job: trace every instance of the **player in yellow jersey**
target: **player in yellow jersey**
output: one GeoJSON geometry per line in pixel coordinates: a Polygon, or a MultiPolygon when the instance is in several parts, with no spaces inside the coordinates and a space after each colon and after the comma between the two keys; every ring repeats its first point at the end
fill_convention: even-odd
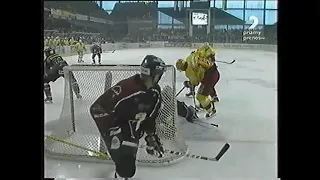
{"type": "Polygon", "coordinates": [[[176,68],[181,71],[184,71],[186,76],[190,80],[183,83],[188,88],[190,88],[194,95],[194,88],[201,83],[197,93],[196,98],[200,103],[200,106],[207,111],[206,117],[211,117],[216,114],[216,110],[214,105],[214,101],[218,101],[217,95],[214,87],[220,78],[220,74],[215,63],[215,51],[212,47],[208,45],[203,45],[205,46],[201,47],[194,52],[189,55],[185,60],[181,59],[177,60],[176,64],[176,68]]]}
{"type": "Polygon", "coordinates": [[[78,40],[80,41],[76,43],[75,48],[78,54],[78,63],[84,62],[83,59],[83,53],[85,49],[85,47],[83,43],[82,44],[82,40],[78,40]]]}

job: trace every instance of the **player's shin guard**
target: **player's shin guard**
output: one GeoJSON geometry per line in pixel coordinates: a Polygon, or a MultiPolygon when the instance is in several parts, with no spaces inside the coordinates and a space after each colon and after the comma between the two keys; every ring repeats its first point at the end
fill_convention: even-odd
{"type": "Polygon", "coordinates": [[[101,64],[101,54],[100,53],[96,56],[98,56],[98,63],[101,64]]]}
{"type": "Polygon", "coordinates": [[[92,56],[92,64],[95,64],[95,58],[96,54],[93,53],[92,56]]]}
{"type": "Polygon", "coordinates": [[[205,118],[209,118],[212,117],[216,115],[216,111],[215,106],[213,102],[212,102],[207,106],[203,108],[207,111],[207,112],[205,116],[207,117],[205,118]]]}
{"type": "Polygon", "coordinates": [[[210,95],[212,99],[212,102],[219,102],[219,98],[218,97],[215,89],[213,86],[213,93],[210,95]]]}
{"type": "Polygon", "coordinates": [[[216,114],[216,110],[213,102],[211,102],[211,99],[209,95],[206,95],[198,93],[196,96],[197,99],[200,103],[203,108],[207,111],[206,116],[207,118],[210,117],[214,116],[216,114]]]}
{"type": "Polygon", "coordinates": [[[50,83],[44,83],[44,92],[46,97],[44,101],[47,103],[52,103],[52,99],[51,88],[49,84],[50,83]]]}

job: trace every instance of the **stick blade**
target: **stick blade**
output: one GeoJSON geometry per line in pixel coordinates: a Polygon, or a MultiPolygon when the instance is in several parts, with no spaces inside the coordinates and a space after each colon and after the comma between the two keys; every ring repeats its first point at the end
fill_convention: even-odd
{"type": "Polygon", "coordinates": [[[229,64],[233,64],[236,60],[234,58],[234,60],[229,63],[229,64]]]}
{"type": "Polygon", "coordinates": [[[227,152],[230,147],[230,144],[226,143],[222,148],[218,154],[215,158],[216,161],[219,161],[223,155],[227,152]]]}

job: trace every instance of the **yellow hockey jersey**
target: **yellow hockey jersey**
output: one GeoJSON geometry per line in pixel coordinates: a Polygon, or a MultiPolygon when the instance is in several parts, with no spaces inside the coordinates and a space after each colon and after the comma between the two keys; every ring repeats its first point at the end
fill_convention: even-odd
{"type": "Polygon", "coordinates": [[[83,51],[85,48],[83,43],[77,42],[75,46],[76,51],[83,51]]]}
{"type": "Polygon", "coordinates": [[[187,68],[185,72],[186,77],[187,77],[192,85],[196,86],[202,81],[207,70],[214,65],[213,63],[205,59],[200,57],[200,53],[197,51],[188,56],[186,59],[187,65],[188,63],[187,68]]]}

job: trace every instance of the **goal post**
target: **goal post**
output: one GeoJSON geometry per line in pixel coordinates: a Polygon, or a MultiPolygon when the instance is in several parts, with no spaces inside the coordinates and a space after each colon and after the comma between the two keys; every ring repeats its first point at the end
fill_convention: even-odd
{"type": "MultiPolygon", "coordinates": [[[[75,160],[108,163],[112,162],[110,158],[103,158],[92,152],[106,152],[107,150],[98,130],[90,114],[89,109],[92,103],[109,88],[118,82],[134,75],[140,73],[140,65],[71,65],[64,68],[65,81],[64,92],[64,100],[62,110],[58,122],[59,125],[47,135],[63,140],[61,141],[53,140],[49,138],[45,138],[45,147],[46,157],[75,160]],[[71,76],[74,76],[80,88],[80,93],[83,99],[77,99],[72,89],[73,81],[71,76]]],[[[173,164],[183,159],[188,150],[187,146],[177,123],[177,107],[175,93],[176,95],[176,74],[175,67],[171,65],[167,65],[166,70],[159,82],[162,92],[161,92],[163,99],[160,111],[156,119],[156,131],[166,149],[182,152],[182,155],[178,155],[166,153],[163,158],[157,158],[146,153],[144,149],[138,149],[137,159],[138,165],[153,166],[161,166],[173,164]]],[[[141,138],[140,145],[145,145],[144,138],[141,138]]]]}

